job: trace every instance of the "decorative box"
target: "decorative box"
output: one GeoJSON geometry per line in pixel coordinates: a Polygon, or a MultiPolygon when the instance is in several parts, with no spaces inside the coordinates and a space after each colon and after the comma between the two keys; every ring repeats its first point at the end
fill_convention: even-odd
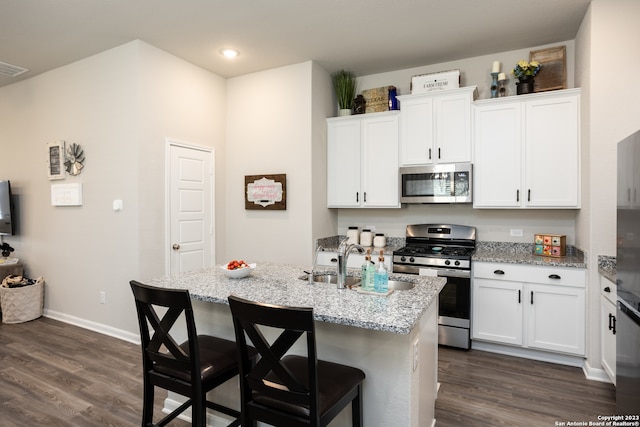
{"type": "Polygon", "coordinates": [[[451,70],[449,71],[411,76],[411,94],[417,94],[434,92],[459,88],[460,84],[460,70],[451,70]]]}
{"type": "Polygon", "coordinates": [[[389,109],[389,88],[392,86],[385,86],[383,87],[363,90],[361,93],[366,100],[365,109],[365,113],[370,113],[388,111],[389,109]]]}
{"type": "Polygon", "coordinates": [[[534,254],[537,255],[555,257],[562,257],[566,255],[566,235],[548,234],[536,234],[534,238],[534,254]]]}

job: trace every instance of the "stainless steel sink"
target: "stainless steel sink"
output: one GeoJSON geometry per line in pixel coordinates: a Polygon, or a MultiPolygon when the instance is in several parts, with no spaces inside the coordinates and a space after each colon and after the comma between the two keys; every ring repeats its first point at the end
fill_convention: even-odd
{"type": "MultiPolygon", "coordinates": [[[[319,275],[314,275],[314,280],[313,281],[318,283],[337,284],[337,274],[321,274],[319,275]]],[[[354,286],[360,284],[360,278],[358,277],[347,276],[345,279],[345,286],[354,286]]],[[[299,278],[301,280],[308,280],[308,276],[304,275],[299,278]]]]}
{"type": "Polygon", "coordinates": [[[391,289],[399,291],[400,290],[409,290],[414,288],[416,283],[405,281],[389,280],[388,284],[388,288],[391,289]]]}

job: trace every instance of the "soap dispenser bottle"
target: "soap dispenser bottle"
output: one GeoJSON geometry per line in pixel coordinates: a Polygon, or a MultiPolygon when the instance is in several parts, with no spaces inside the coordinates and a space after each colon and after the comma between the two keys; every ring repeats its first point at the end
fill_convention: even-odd
{"type": "Polygon", "coordinates": [[[371,261],[370,249],[366,251],[365,260],[361,268],[361,286],[362,290],[368,291],[373,290],[373,276],[375,272],[374,264],[371,261]]]}
{"type": "Polygon", "coordinates": [[[374,280],[374,289],[376,292],[385,293],[388,291],[388,272],[384,262],[384,257],[383,252],[381,249],[378,261],[379,261],[375,269],[374,280]]]}

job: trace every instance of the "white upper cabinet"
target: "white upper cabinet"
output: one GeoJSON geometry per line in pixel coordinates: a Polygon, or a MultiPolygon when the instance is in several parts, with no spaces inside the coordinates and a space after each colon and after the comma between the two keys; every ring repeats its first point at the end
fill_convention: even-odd
{"type": "Polygon", "coordinates": [[[566,90],[477,101],[474,106],[474,208],[580,208],[580,180],[580,89],[566,90]]]}
{"type": "Polygon", "coordinates": [[[400,166],[406,166],[445,163],[470,162],[472,157],[471,142],[471,105],[477,94],[476,86],[425,94],[399,96],[401,112],[400,166]]]}
{"type": "Polygon", "coordinates": [[[399,196],[398,157],[399,111],[374,113],[327,119],[328,127],[328,172],[328,186],[327,190],[328,208],[388,207],[400,207],[399,196]]]}

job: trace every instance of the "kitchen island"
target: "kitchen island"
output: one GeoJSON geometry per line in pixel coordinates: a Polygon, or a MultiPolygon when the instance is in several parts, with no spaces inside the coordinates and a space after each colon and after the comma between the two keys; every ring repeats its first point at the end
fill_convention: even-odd
{"type": "MultiPolygon", "coordinates": [[[[234,339],[233,326],[227,298],[232,294],[251,300],[279,305],[313,307],[316,323],[318,358],[354,366],[363,370],[366,375],[364,386],[364,425],[368,427],[409,426],[420,427],[433,425],[437,380],[437,318],[438,294],[446,282],[444,278],[395,274],[390,274],[390,279],[415,282],[416,286],[411,290],[395,291],[387,296],[362,294],[352,289],[337,290],[335,284],[317,283],[311,284],[299,278],[305,276],[302,266],[267,263],[258,265],[252,275],[243,279],[231,279],[218,267],[147,280],[148,284],[161,287],[188,289],[193,299],[198,332],[234,339]]],[[[233,379],[214,394],[217,401],[238,407],[239,392],[237,380],[233,379]]],[[[330,426],[350,426],[350,408],[340,413],[330,426]]],[[[219,414],[212,416],[210,411],[209,426],[226,425],[219,414]]],[[[164,405],[169,409],[179,404],[180,396],[170,395],[164,405]]],[[[295,352],[305,353],[301,342],[295,352]]],[[[348,275],[358,275],[357,271],[349,271],[348,275]]]]}

